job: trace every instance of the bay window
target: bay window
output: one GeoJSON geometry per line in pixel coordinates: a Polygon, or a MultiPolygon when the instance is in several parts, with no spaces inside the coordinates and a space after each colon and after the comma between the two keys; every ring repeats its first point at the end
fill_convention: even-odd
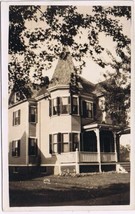
{"type": "Polygon", "coordinates": [[[50,134],[49,137],[49,153],[56,153],[60,154],[62,152],[64,153],[69,152],[76,151],[76,148],[80,149],[79,148],[79,141],[80,143],[79,133],[58,133],[54,134],[50,134]]]}
{"type": "Polygon", "coordinates": [[[67,114],[74,114],[78,115],[79,113],[79,104],[78,97],[71,96],[73,97],[67,96],[63,96],[65,97],[57,97],[49,101],[49,114],[50,116],[54,115],[67,114]]]}

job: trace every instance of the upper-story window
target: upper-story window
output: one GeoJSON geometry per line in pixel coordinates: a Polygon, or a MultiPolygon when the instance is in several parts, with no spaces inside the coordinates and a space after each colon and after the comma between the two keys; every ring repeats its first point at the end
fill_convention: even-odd
{"type": "Polygon", "coordinates": [[[78,115],[79,113],[79,106],[78,97],[72,97],[72,98],[68,96],[63,96],[65,97],[58,97],[51,100],[50,99],[49,109],[50,113],[50,117],[52,115],[69,114],[74,114],[78,115]]]}
{"type": "Polygon", "coordinates": [[[82,104],[83,116],[89,118],[93,118],[93,103],[88,101],[83,101],[82,104]]]}
{"type": "Polygon", "coordinates": [[[37,106],[29,106],[29,122],[34,123],[38,122],[37,121],[37,106]]]}
{"type": "Polygon", "coordinates": [[[37,154],[38,149],[37,146],[37,139],[35,138],[29,138],[29,145],[28,149],[29,153],[29,156],[36,156],[37,154]]]}
{"type": "Polygon", "coordinates": [[[61,114],[68,114],[70,111],[70,97],[62,97],[61,100],[61,109],[60,110],[61,114]]]}
{"type": "Polygon", "coordinates": [[[72,97],[72,113],[75,114],[79,114],[79,108],[78,97],[72,97]]]}
{"type": "Polygon", "coordinates": [[[21,124],[20,123],[20,110],[16,110],[18,111],[13,112],[13,126],[21,124]]]}
{"type": "Polygon", "coordinates": [[[17,157],[21,156],[20,155],[20,140],[14,140],[16,141],[12,141],[12,156],[17,157]]]}

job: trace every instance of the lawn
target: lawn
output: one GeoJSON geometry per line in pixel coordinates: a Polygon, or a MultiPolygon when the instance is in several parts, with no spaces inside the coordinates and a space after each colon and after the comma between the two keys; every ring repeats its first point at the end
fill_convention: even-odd
{"type": "Polygon", "coordinates": [[[39,177],[27,180],[10,181],[10,206],[20,206],[24,207],[29,206],[54,206],[83,205],[81,206],[90,205],[129,205],[130,179],[130,174],[120,174],[113,172],[109,173],[103,173],[87,174],[73,177],[69,176],[49,176],[39,177]]]}

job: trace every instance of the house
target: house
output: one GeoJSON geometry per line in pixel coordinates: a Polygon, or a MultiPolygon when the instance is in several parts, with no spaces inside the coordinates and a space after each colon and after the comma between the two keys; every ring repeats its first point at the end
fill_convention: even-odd
{"type": "Polygon", "coordinates": [[[120,131],[118,126],[113,125],[110,116],[105,111],[104,107],[105,99],[101,90],[100,84],[93,84],[80,76],[75,74],[74,67],[70,54],[68,52],[67,56],[61,57],[58,62],[51,81],[48,87],[44,86],[39,90],[33,90],[31,97],[27,98],[20,92],[12,92],[9,99],[9,166],[10,172],[23,173],[35,172],[39,170],[49,174],[77,173],[88,172],[97,172],[117,170],[117,166],[119,159],[119,140],[117,132],[120,131]],[[78,83],[76,87],[76,79],[78,83]]]}

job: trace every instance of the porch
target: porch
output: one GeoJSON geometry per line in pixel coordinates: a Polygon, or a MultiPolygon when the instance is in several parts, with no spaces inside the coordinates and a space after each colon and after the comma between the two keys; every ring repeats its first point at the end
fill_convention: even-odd
{"type": "Polygon", "coordinates": [[[114,152],[103,152],[99,153],[95,152],[90,152],[78,151],[78,149],[77,148],[75,152],[61,153],[58,158],[60,164],[79,163],[77,164],[86,163],[108,163],[117,162],[117,154],[114,152]]]}

